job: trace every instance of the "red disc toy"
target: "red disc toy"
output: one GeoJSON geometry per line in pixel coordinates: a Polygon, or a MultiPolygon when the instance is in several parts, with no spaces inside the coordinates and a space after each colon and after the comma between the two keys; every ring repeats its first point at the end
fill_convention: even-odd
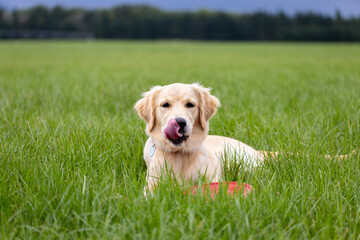
{"type": "MultiPolygon", "coordinates": [[[[203,194],[206,195],[208,191],[209,192],[211,193],[211,196],[213,200],[216,194],[217,196],[220,187],[227,187],[227,193],[231,195],[232,196],[234,196],[234,194],[242,194],[245,198],[247,195],[252,189],[251,185],[245,184],[247,183],[229,182],[212,182],[214,183],[207,184],[203,184],[201,189],[203,194]]],[[[193,196],[197,194],[198,189],[198,185],[185,191],[185,194],[188,194],[192,192],[193,196]]]]}

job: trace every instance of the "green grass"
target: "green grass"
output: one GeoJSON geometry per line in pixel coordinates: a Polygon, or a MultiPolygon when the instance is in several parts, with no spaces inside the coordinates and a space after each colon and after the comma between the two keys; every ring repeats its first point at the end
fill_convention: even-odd
{"type": "Polygon", "coordinates": [[[14,42],[0,42],[0,238],[41,239],[75,238],[96,239],[199,239],[297,238],[334,239],[360,239],[360,161],[359,154],[345,161],[324,159],[324,154],[345,154],[360,147],[360,44],[218,43],[178,42],[14,42]],[[236,138],[258,149],[283,151],[278,161],[269,161],[253,172],[242,172],[238,175],[227,173],[224,180],[236,180],[252,185],[255,190],[247,197],[228,198],[225,194],[212,201],[202,197],[191,199],[183,196],[183,188],[168,179],[163,180],[154,196],[146,200],[143,195],[146,167],[141,155],[145,139],[144,125],[132,108],[143,92],[155,85],[162,85],[174,82],[199,82],[214,89],[212,93],[221,99],[222,107],[212,120],[210,133],[236,138]],[[286,152],[298,152],[296,156],[289,156],[286,152]]]}

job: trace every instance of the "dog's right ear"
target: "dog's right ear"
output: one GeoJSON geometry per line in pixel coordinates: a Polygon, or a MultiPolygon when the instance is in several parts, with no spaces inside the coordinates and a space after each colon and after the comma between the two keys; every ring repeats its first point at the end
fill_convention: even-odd
{"type": "Polygon", "coordinates": [[[143,98],[137,101],[134,107],[140,117],[145,120],[147,124],[146,128],[147,132],[151,132],[155,124],[155,108],[156,110],[155,103],[156,97],[159,91],[162,87],[158,86],[154,86],[156,87],[151,88],[151,90],[143,94],[143,98]]]}

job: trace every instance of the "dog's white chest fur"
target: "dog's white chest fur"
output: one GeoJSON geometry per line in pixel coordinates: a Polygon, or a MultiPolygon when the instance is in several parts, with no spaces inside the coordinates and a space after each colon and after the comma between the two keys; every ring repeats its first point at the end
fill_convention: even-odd
{"type": "Polygon", "coordinates": [[[172,171],[179,180],[185,180],[187,181],[196,180],[200,177],[204,176],[210,181],[220,181],[222,162],[225,156],[226,160],[232,159],[241,160],[247,163],[249,168],[257,166],[262,159],[262,157],[256,150],[241,142],[230,138],[219,136],[213,136],[209,135],[205,140],[197,152],[187,153],[182,152],[176,153],[166,153],[156,147],[150,137],[147,141],[144,150],[144,156],[148,169],[148,181],[152,182],[157,180],[151,178],[157,178],[168,171],[172,171]]]}

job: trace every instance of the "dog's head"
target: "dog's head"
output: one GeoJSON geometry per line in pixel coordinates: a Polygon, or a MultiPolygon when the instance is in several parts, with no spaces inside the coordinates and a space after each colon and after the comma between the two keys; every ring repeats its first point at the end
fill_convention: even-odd
{"type": "Polygon", "coordinates": [[[143,94],[143,98],[136,103],[134,108],[136,109],[140,117],[146,121],[146,132],[152,139],[156,146],[165,151],[170,152],[178,152],[176,151],[190,152],[195,151],[205,139],[207,135],[209,127],[208,121],[215,113],[220,104],[219,100],[210,94],[210,89],[202,87],[198,84],[183,84],[177,83],[161,87],[161,86],[154,87],[149,91],[143,94]]]}

